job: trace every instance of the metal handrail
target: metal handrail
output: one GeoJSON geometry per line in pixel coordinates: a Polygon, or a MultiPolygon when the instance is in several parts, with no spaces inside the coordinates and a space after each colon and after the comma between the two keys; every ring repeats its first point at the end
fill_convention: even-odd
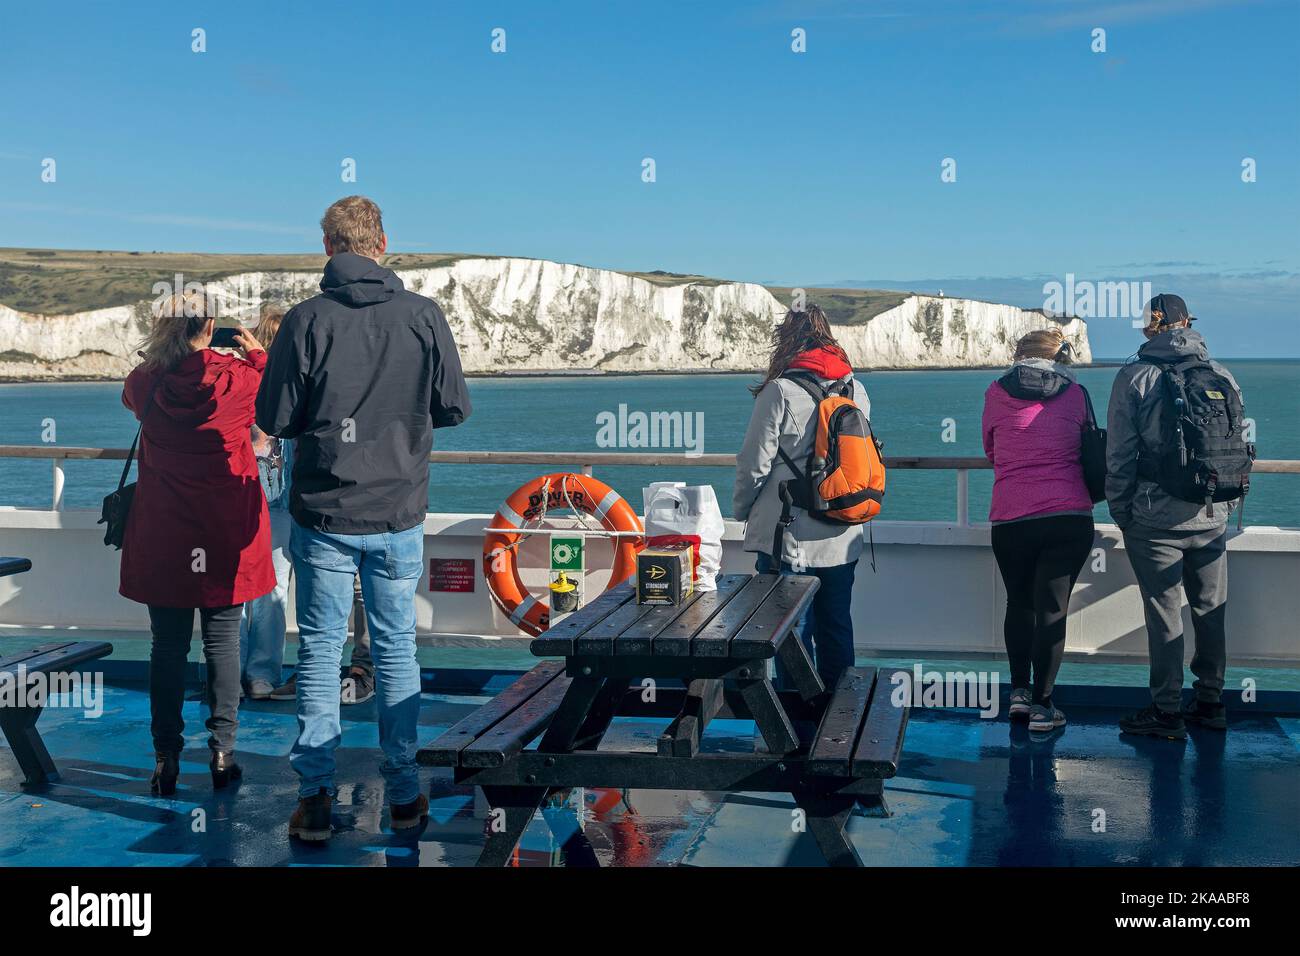
{"type": "MultiPolygon", "coordinates": [[[[431,463],[456,464],[536,464],[549,465],[582,464],[612,466],[655,466],[734,467],[737,456],[733,454],[635,453],[576,451],[572,452],[508,451],[434,451],[428,456],[431,463]]],[[[129,449],[48,445],[0,445],[0,458],[124,460],[129,449]]],[[[943,456],[894,456],[883,458],[887,467],[906,470],[990,470],[992,466],[984,457],[943,456]]],[[[1280,459],[1259,459],[1254,462],[1253,473],[1300,474],[1300,460],[1280,459]]]]}
{"type": "MultiPolygon", "coordinates": [[[[681,453],[436,451],[429,454],[429,462],[440,464],[483,464],[538,465],[553,467],[577,465],[583,474],[591,475],[595,466],[735,467],[735,454],[703,454],[693,456],[681,453]]],[[[64,484],[63,462],[67,460],[125,460],[129,449],[47,445],[0,445],[0,458],[47,459],[53,462],[53,490],[51,510],[62,511],[64,484]]],[[[969,525],[969,471],[993,468],[986,458],[951,456],[896,456],[884,458],[886,468],[904,470],[951,470],[957,472],[957,523],[963,527],[969,525]]],[[[1254,473],[1300,474],[1300,460],[1262,459],[1254,462],[1254,473]]]]}

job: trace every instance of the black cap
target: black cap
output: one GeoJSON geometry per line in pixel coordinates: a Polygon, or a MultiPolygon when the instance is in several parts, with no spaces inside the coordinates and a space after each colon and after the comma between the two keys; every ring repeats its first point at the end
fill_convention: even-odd
{"type": "Polygon", "coordinates": [[[1163,293],[1155,296],[1147,304],[1144,310],[1144,316],[1149,322],[1153,313],[1158,311],[1161,315],[1160,326],[1166,326],[1174,325],[1185,320],[1189,322],[1194,321],[1195,317],[1190,315],[1185,302],[1180,296],[1170,293],[1163,293]]]}

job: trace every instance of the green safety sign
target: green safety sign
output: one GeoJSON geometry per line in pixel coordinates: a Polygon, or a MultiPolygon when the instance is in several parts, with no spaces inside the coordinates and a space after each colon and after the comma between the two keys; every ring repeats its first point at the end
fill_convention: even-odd
{"type": "Polygon", "coordinates": [[[555,571],[579,571],[583,569],[583,539],[579,537],[551,537],[551,569],[555,571]]]}

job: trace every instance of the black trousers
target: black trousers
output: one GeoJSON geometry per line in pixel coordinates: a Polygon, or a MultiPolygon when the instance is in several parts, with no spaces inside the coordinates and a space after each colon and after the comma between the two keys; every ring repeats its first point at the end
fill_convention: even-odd
{"type": "Polygon", "coordinates": [[[1094,540],[1094,527],[1091,515],[1058,515],[993,526],[991,543],[1008,594],[1004,630],[1013,688],[1032,687],[1033,703],[1048,704],[1064,653],[1069,597],[1094,540]]]}
{"type": "MultiPolygon", "coordinates": [[[[162,754],[179,754],[184,747],[183,730],[184,674],[191,643],[195,608],[166,608],[149,605],[152,636],[150,675],[151,728],[156,752],[162,754]]],[[[206,726],[210,733],[209,746],[213,751],[231,752],[235,746],[240,688],[240,622],[242,605],[199,609],[203,646],[208,671],[207,702],[210,713],[206,726]]]]}

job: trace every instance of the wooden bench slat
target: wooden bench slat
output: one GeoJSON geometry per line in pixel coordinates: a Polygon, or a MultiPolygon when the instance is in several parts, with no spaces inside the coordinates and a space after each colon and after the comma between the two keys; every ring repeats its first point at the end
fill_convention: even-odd
{"type": "Polygon", "coordinates": [[[550,724],[572,682],[568,676],[561,674],[549,682],[535,694],[462,750],[459,756],[460,766],[478,768],[499,767],[515,757],[550,724]]]}
{"type": "Polygon", "coordinates": [[[31,660],[44,654],[58,649],[71,646],[74,642],[55,642],[44,644],[24,651],[13,653],[7,656],[0,656],[0,668],[7,667],[15,667],[20,663],[31,660]]]}
{"type": "Polygon", "coordinates": [[[654,638],[694,604],[705,592],[693,591],[682,604],[673,606],[653,606],[634,623],[615,638],[613,651],[617,655],[636,655],[647,656],[651,654],[654,638]]]}
{"type": "Polygon", "coordinates": [[[841,677],[828,703],[808,758],[807,771],[815,775],[850,776],[851,762],[877,678],[877,669],[850,667],[841,677]]]}
{"type": "Polygon", "coordinates": [[[735,634],[741,629],[767,597],[782,576],[777,574],[762,574],[750,577],[738,594],[733,598],[696,633],[691,642],[691,655],[702,657],[727,657],[730,653],[729,645],[735,634]]]}
{"type": "Polygon", "coordinates": [[[716,581],[716,590],[702,593],[686,610],[655,636],[652,645],[652,654],[667,656],[689,656],[691,641],[695,633],[701,629],[741,591],[750,576],[745,573],[719,576],[716,581]]]}
{"type": "Polygon", "coordinates": [[[767,596],[743,627],[736,632],[729,645],[729,653],[731,657],[754,658],[773,657],[791,629],[804,614],[820,583],[816,577],[809,575],[781,575],[767,596]]]}
{"type": "Polygon", "coordinates": [[[892,699],[896,685],[892,679],[894,674],[901,674],[910,682],[913,674],[905,670],[881,669],[878,673],[875,686],[851,764],[851,774],[855,777],[869,777],[890,778],[896,774],[901,756],[902,744],[910,708],[895,706],[892,699]]]}
{"type": "Polygon", "coordinates": [[[657,608],[652,605],[639,605],[633,600],[624,604],[589,629],[574,641],[574,654],[581,656],[607,656],[614,654],[614,642],[618,635],[657,608]]]}
{"type": "Polygon", "coordinates": [[[574,653],[574,640],[616,611],[634,597],[634,587],[626,582],[604,592],[592,601],[550,628],[542,635],[530,642],[530,651],[537,656],[567,656],[574,653]]]}
{"type": "Polygon", "coordinates": [[[544,661],[521,676],[489,701],[458,722],[418,752],[417,759],[420,764],[428,766],[456,766],[462,750],[528,700],[564,671],[564,661],[544,661]]]}
{"type": "Polygon", "coordinates": [[[86,641],[84,642],[60,642],[43,645],[30,651],[0,659],[0,670],[16,672],[21,665],[28,673],[44,672],[71,667],[89,660],[105,657],[112,653],[113,647],[111,643],[99,641],[86,641]]]}
{"type": "Polygon", "coordinates": [[[30,559],[19,557],[0,557],[0,576],[7,576],[25,572],[31,569],[32,565],[30,559]]]}

